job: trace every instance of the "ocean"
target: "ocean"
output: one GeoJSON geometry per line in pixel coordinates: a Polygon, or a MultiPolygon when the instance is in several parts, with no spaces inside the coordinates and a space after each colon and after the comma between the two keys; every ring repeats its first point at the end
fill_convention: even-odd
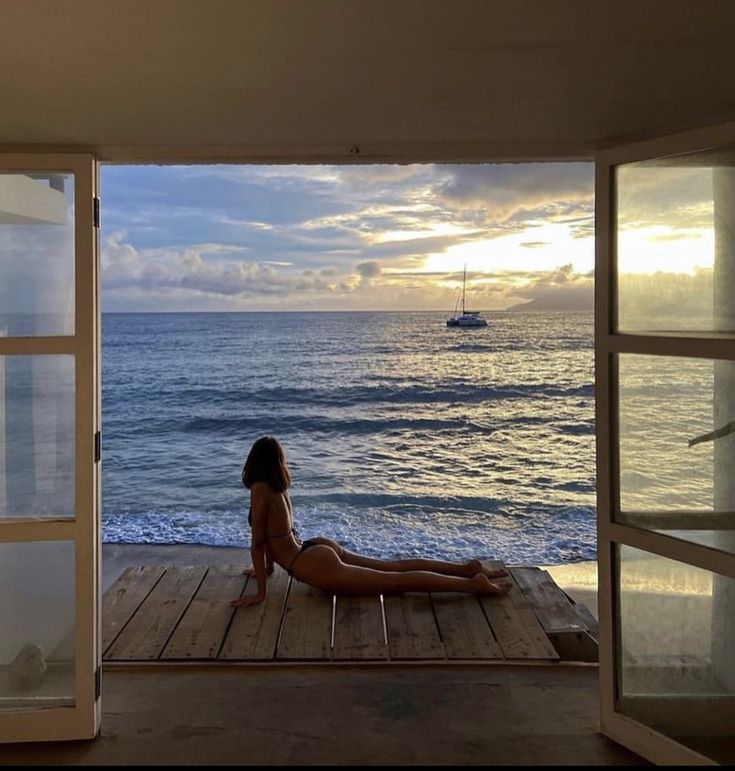
{"type": "Polygon", "coordinates": [[[595,463],[593,314],[487,312],[488,328],[448,329],[442,312],[359,312],[257,313],[103,314],[103,541],[122,543],[183,543],[229,546],[249,546],[248,495],[239,477],[251,443],[266,433],[277,437],[285,448],[294,479],[292,495],[296,525],[303,538],[327,535],[371,557],[422,556],[458,560],[477,556],[499,558],[513,563],[556,564],[595,558],[595,463]]]}

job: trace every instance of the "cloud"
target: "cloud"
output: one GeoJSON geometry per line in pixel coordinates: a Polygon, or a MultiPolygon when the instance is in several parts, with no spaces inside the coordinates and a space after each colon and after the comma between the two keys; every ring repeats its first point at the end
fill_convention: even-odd
{"type": "MultiPolygon", "coordinates": [[[[396,309],[452,309],[457,290],[450,282],[461,280],[461,274],[435,272],[424,274],[401,270],[386,272],[378,261],[362,261],[352,269],[340,271],[334,268],[302,269],[284,262],[268,263],[231,259],[230,245],[210,243],[181,248],[138,250],[125,241],[125,233],[111,234],[102,251],[104,303],[106,310],[160,310],[162,305],[171,310],[243,310],[273,307],[275,301],[281,309],[333,308],[396,309]],[[437,284],[437,279],[449,280],[449,284],[437,284]]],[[[481,309],[502,309],[510,307],[527,310],[591,309],[592,275],[575,273],[571,264],[564,264],[549,272],[501,271],[492,276],[470,271],[468,278],[474,305],[481,309]]]]}
{"type": "Polygon", "coordinates": [[[439,197],[447,203],[478,212],[483,212],[486,220],[491,223],[503,223],[515,217],[525,221],[531,217],[559,219],[581,210],[586,214],[592,215],[594,188],[594,166],[588,163],[544,163],[540,164],[513,164],[467,165],[451,167],[451,176],[438,190],[439,197]]]}
{"type": "Polygon", "coordinates": [[[325,278],[313,272],[294,274],[278,269],[289,267],[292,263],[283,261],[269,262],[247,262],[224,259],[220,256],[238,252],[240,248],[225,244],[206,244],[177,249],[154,249],[138,251],[131,244],[123,242],[124,233],[114,233],[107,239],[102,252],[103,288],[108,291],[135,288],[140,291],[166,289],[226,297],[271,296],[282,296],[294,291],[328,291],[333,287],[325,278]]]}
{"type": "Polygon", "coordinates": [[[272,231],[274,227],[271,223],[263,222],[258,222],[246,220],[240,220],[226,216],[223,216],[215,219],[220,222],[226,225],[232,225],[248,229],[272,231]]]}
{"type": "Polygon", "coordinates": [[[385,187],[395,190],[398,185],[404,186],[408,183],[421,183],[427,176],[426,171],[429,170],[430,174],[435,175],[436,167],[433,165],[407,164],[402,165],[392,164],[367,165],[338,167],[339,174],[338,178],[340,185],[349,188],[363,189],[367,187],[385,187]]]}
{"type": "Polygon", "coordinates": [[[711,268],[695,268],[694,272],[656,272],[652,274],[622,274],[618,280],[619,318],[621,326],[626,329],[709,330],[729,327],[727,318],[720,328],[715,312],[715,270],[711,268]]]}
{"type": "Polygon", "coordinates": [[[628,229],[661,226],[674,230],[708,229],[713,227],[713,176],[711,168],[683,167],[649,164],[631,164],[620,167],[617,176],[617,197],[618,219],[623,229],[628,229]]]}
{"type": "MultiPolygon", "coordinates": [[[[372,166],[287,166],[103,167],[103,279],[107,309],[142,309],[157,301],[155,309],[340,308],[452,308],[456,291],[447,278],[462,266],[462,247],[483,246],[497,237],[513,235],[516,252],[527,252],[522,264],[549,265],[547,232],[538,230],[539,223],[556,222],[576,238],[589,237],[592,227],[592,164],[411,164],[372,166]],[[432,274],[418,275],[431,256],[432,274]],[[434,271],[432,266],[445,264],[447,271],[434,271]]],[[[483,295],[489,307],[502,307],[522,301],[511,282],[501,292],[500,278],[488,283],[494,292],[483,295]]]]}
{"type": "Polygon", "coordinates": [[[299,269],[290,261],[248,261],[231,259],[230,255],[241,250],[228,244],[204,244],[178,248],[138,250],[125,240],[126,234],[122,231],[111,234],[105,241],[102,252],[104,304],[106,310],[120,310],[128,303],[128,310],[143,310],[154,304],[153,297],[176,309],[196,307],[197,300],[203,302],[206,308],[224,309],[258,307],[276,300],[309,305],[319,298],[327,302],[339,302],[359,290],[367,288],[382,275],[382,266],[376,261],[360,262],[354,269],[338,270],[334,268],[299,269]]]}
{"type": "Polygon", "coordinates": [[[357,264],[356,270],[363,279],[371,279],[380,275],[382,271],[381,265],[376,261],[368,261],[357,264]]]}

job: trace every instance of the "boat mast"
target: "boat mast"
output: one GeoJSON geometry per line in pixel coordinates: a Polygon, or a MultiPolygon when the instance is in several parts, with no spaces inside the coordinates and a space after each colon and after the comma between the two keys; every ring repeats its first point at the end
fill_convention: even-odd
{"type": "Polygon", "coordinates": [[[462,297],[462,314],[464,317],[465,313],[465,294],[466,272],[466,263],[464,266],[463,282],[462,297]]]}

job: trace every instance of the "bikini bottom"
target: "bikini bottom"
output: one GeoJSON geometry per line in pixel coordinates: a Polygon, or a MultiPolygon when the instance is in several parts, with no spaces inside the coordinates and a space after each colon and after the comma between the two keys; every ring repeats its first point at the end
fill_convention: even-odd
{"type": "Polygon", "coordinates": [[[318,539],[308,539],[302,542],[300,550],[291,562],[290,566],[286,569],[289,575],[293,576],[293,567],[295,563],[298,559],[307,549],[317,545],[322,545],[318,539]]]}

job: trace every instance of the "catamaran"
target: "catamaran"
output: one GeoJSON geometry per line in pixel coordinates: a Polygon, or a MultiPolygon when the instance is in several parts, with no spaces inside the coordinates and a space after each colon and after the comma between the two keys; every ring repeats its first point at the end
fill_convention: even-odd
{"type": "Polygon", "coordinates": [[[463,283],[461,294],[462,308],[462,315],[457,315],[457,309],[460,297],[458,297],[453,316],[447,319],[446,323],[447,327],[487,327],[488,323],[485,319],[480,317],[480,311],[466,311],[465,306],[466,266],[464,266],[463,283]]]}

